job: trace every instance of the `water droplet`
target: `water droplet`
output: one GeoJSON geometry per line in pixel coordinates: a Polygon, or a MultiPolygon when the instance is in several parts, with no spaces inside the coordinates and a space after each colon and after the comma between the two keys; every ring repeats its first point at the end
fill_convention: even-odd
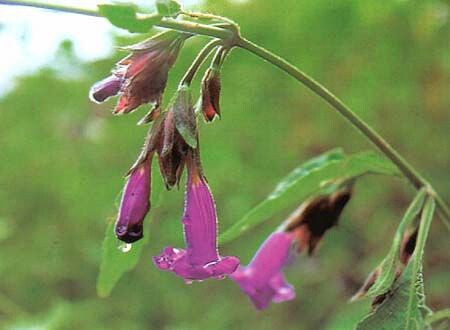
{"type": "Polygon", "coordinates": [[[121,252],[126,253],[130,251],[132,247],[132,244],[130,243],[124,243],[120,245],[118,246],[120,247],[118,247],[121,252]]]}

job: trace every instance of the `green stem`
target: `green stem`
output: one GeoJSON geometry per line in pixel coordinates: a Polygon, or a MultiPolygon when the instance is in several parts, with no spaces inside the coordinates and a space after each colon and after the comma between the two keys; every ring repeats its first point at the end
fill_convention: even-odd
{"type": "Polygon", "coordinates": [[[194,12],[187,11],[183,11],[182,14],[189,16],[193,18],[206,19],[221,21],[231,25],[236,25],[236,23],[230,19],[226,17],[221,16],[208,13],[194,12]]]}
{"type": "Polygon", "coordinates": [[[191,65],[188,69],[183,77],[180,82],[180,86],[185,85],[190,85],[191,82],[199,68],[204,61],[214,48],[221,44],[223,40],[217,40],[217,39],[210,42],[199,52],[197,56],[194,60],[191,65]]]}
{"type": "Polygon", "coordinates": [[[240,38],[237,42],[237,46],[245,49],[264,59],[282,70],[302,83],[328,103],[373,143],[384,154],[394,163],[408,180],[418,189],[426,187],[435,198],[440,209],[442,217],[448,220],[450,217],[450,212],[448,207],[445,203],[432,188],[430,184],[385,140],[370,126],[365,122],[346,105],[332,93],[319,83],[282,58],[244,38],[240,38]]]}
{"type": "Polygon", "coordinates": [[[222,58],[223,52],[226,50],[222,47],[220,47],[216,52],[213,58],[211,63],[211,67],[212,67],[216,69],[220,69],[220,67],[222,63],[222,58]]]}
{"type": "MultiPolygon", "coordinates": [[[[431,195],[435,197],[439,212],[447,227],[449,226],[448,221],[450,218],[450,209],[443,200],[425,179],[386,141],[370,126],[366,123],[338,98],[323,86],[291,64],[281,57],[246,39],[239,36],[239,31],[237,25],[235,31],[214,26],[207,25],[181,20],[177,20],[170,18],[164,18],[156,25],[162,27],[197,34],[205,35],[229,41],[235,45],[247,50],[264,59],[270,63],[276,66],[305,85],[311,90],[327,102],[373,143],[384,154],[392,161],[409,181],[418,189],[426,187],[431,195]]],[[[0,4],[28,6],[86,15],[93,16],[100,16],[97,11],[55,4],[42,3],[38,1],[20,0],[0,0],[0,4]]]]}
{"type": "MultiPolygon", "coordinates": [[[[205,35],[222,39],[231,39],[234,35],[230,30],[198,23],[188,21],[178,20],[171,18],[163,18],[160,22],[154,25],[160,27],[198,34],[205,35]]],[[[90,16],[97,17],[103,17],[96,10],[50,3],[43,3],[39,1],[19,0],[0,0],[0,4],[9,5],[13,5],[30,7],[53,10],[61,12],[65,12],[90,16]]]]}
{"type": "Polygon", "coordinates": [[[225,40],[233,38],[233,33],[229,30],[221,28],[203,24],[196,23],[188,21],[177,20],[170,18],[163,18],[160,22],[154,25],[161,27],[172,29],[180,31],[209,36],[225,40]]]}
{"type": "Polygon", "coordinates": [[[429,326],[430,325],[433,323],[447,319],[450,320],[450,308],[445,308],[447,309],[440,310],[433,313],[433,314],[426,318],[426,322],[429,326]]]}

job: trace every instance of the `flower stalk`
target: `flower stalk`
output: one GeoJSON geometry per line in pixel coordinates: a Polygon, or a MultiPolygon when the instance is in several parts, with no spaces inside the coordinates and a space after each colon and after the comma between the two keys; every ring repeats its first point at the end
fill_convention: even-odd
{"type": "Polygon", "coordinates": [[[219,39],[217,39],[210,42],[199,52],[197,56],[192,63],[181,80],[179,86],[185,85],[190,85],[197,72],[199,68],[214,48],[221,44],[223,42],[219,39]]]}

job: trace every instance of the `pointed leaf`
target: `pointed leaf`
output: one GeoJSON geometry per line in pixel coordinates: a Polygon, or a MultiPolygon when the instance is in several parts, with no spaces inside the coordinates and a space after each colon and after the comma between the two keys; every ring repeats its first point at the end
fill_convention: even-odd
{"type": "Polygon", "coordinates": [[[421,309],[423,302],[421,302],[421,293],[423,289],[422,273],[419,273],[414,282],[412,275],[412,263],[409,263],[403,274],[396,282],[391,289],[391,293],[387,295],[384,301],[371,313],[364,318],[357,326],[357,330],[390,330],[394,329],[415,330],[424,329],[424,318],[421,309]],[[414,292],[409,291],[413,286],[414,292]],[[411,305],[408,304],[411,300],[411,305]]]}
{"type": "Polygon", "coordinates": [[[434,212],[435,204],[433,198],[428,197],[423,208],[417,241],[413,256],[398,280],[396,280],[382,302],[358,324],[357,330],[383,330],[398,329],[411,330],[426,329],[425,319],[426,315],[429,311],[425,304],[425,300],[422,270],[422,262],[425,244],[434,212]]]}
{"type": "Polygon", "coordinates": [[[274,191],[263,201],[251,210],[228,230],[220,236],[220,243],[227,242],[237,237],[247,230],[267,220],[273,215],[294,204],[298,204],[307,198],[321,191],[323,183],[327,181],[339,179],[349,179],[369,173],[391,175],[398,175],[398,171],[394,165],[388,160],[372,152],[365,152],[346,157],[340,150],[335,150],[324,154],[309,161],[297,168],[278,184],[274,191]]]}
{"type": "MultiPolygon", "coordinates": [[[[102,261],[100,267],[100,271],[97,280],[97,294],[101,297],[107,297],[109,295],[124,273],[133,269],[137,265],[143,248],[148,241],[148,230],[145,229],[144,236],[140,241],[133,243],[130,251],[124,252],[120,249],[120,245],[124,244],[117,239],[114,232],[114,222],[110,222],[107,227],[102,249],[103,249],[102,261]]],[[[144,228],[148,228],[148,226],[144,226],[144,228]]]]}
{"type": "Polygon", "coordinates": [[[98,5],[99,13],[106,18],[115,26],[120,28],[125,29],[132,33],[144,33],[149,32],[152,26],[160,22],[162,17],[162,16],[158,14],[148,15],[142,18],[137,18],[137,9],[135,5],[129,4],[102,4],[98,5]]]}
{"type": "Polygon", "coordinates": [[[424,188],[419,191],[407,210],[401,222],[398,227],[391,247],[388,254],[381,263],[379,267],[380,271],[378,278],[369,290],[366,295],[371,297],[375,297],[385,293],[389,290],[393,282],[394,282],[399,255],[400,250],[403,237],[408,226],[416,217],[420,212],[422,208],[426,193],[426,189],[424,188]]]}
{"type": "Polygon", "coordinates": [[[173,0],[157,0],[156,3],[156,7],[159,14],[163,16],[174,16],[180,13],[181,11],[181,6],[177,1],[173,0]]]}

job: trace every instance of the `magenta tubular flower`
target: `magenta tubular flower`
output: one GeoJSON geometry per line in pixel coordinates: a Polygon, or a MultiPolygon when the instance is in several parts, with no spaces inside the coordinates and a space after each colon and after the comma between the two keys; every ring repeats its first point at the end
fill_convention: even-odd
{"type": "Polygon", "coordinates": [[[229,277],[239,285],[241,289],[251,300],[257,309],[263,309],[267,307],[271,301],[277,303],[295,299],[295,291],[292,285],[287,283],[281,270],[286,264],[289,258],[295,238],[295,234],[290,232],[278,231],[271,234],[262,245],[248,266],[239,266],[235,272],[229,277]]]}
{"type": "Polygon", "coordinates": [[[151,164],[152,158],[150,154],[147,159],[132,169],[125,187],[123,193],[118,216],[115,226],[115,231],[117,238],[125,242],[130,243],[137,241],[143,237],[143,221],[150,208],[150,202],[151,164]]]}
{"type": "Polygon", "coordinates": [[[159,105],[167,82],[168,72],[175,62],[178,54],[184,42],[190,35],[181,33],[174,31],[168,31],[159,34],[143,42],[124,48],[132,53],[117,63],[110,76],[103,80],[93,85],[90,92],[90,98],[95,102],[100,103],[112,96],[119,94],[120,96],[116,107],[114,111],[115,114],[124,114],[132,111],[142,104],[152,102],[159,105]]]}
{"type": "Polygon", "coordinates": [[[188,282],[195,280],[203,280],[210,277],[221,279],[235,271],[239,264],[238,258],[230,256],[226,257],[222,257],[218,254],[217,239],[217,218],[215,205],[213,197],[204,177],[201,173],[198,162],[192,158],[192,150],[190,156],[187,162],[188,172],[188,177],[187,188],[185,198],[185,208],[182,221],[184,228],[185,240],[187,245],[186,249],[179,249],[171,247],[166,247],[160,255],[153,258],[154,263],[159,269],[173,272],[177,275],[183,278],[188,282]]]}

